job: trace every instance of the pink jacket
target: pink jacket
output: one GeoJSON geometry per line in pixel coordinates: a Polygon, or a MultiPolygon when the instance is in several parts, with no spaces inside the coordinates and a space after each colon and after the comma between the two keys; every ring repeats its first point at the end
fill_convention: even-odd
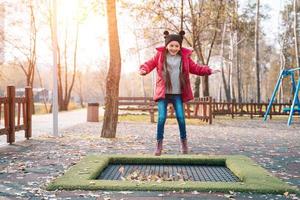
{"type": "MultiPolygon", "coordinates": [[[[192,51],[186,48],[181,47],[182,61],[182,71],[186,81],[186,84],[184,88],[182,88],[182,96],[183,102],[187,102],[193,99],[193,93],[191,87],[190,81],[189,74],[190,73],[201,76],[207,75],[211,75],[212,71],[208,66],[196,64],[190,57],[192,53],[192,51]]],[[[166,86],[165,81],[163,77],[164,60],[163,53],[165,50],[165,46],[156,48],[157,52],[155,56],[140,66],[140,69],[144,70],[147,74],[149,73],[156,67],[157,74],[156,83],[156,88],[154,98],[155,102],[156,101],[160,99],[165,98],[166,86]]]]}

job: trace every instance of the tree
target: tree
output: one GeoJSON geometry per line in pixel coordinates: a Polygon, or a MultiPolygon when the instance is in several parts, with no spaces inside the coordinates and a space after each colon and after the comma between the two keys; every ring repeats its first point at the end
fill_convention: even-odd
{"type": "MultiPolygon", "coordinates": [[[[284,8],[281,12],[281,19],[279,36],[280,54],[280,61],[281,65],[280,69],[287,69],[291,67],[296,65],[295,41],[294,38],[293,23],[289,23],[294,20],[293,19],[293,5],[291,0],[289,3],[285,4],[284,8]]],[[[291,87],[290,81],[287,79],[283,79],[283,82],[280,89],[278,93],[278,97],[277,97],[281,102],[285,102],[292,98],[291,87]]]]}
{"type": "MultiPolygon", "coordinates": [[[[295,46],[295,53],[296,65],[298,69],[300,66],[299,53],[298,38],[300,35],[300,33],[298,36],[297,29],[298,27],[297,16],[298,18],[297,13],[298,13],[297,10],[297,0],[294,0],[293,6],[294,16],[294,30],[295,46]]],[[[299,72],[300,74],[300,69],[299,72]]]]}
{"type": "MultiPolygon", "coordinates": [[[[78,1],[76,13],[77,16],[73,18],[70,27],[75,25],[75,29],[74,34],[76,35],[71,35],[69,30],[68,24],[61,29],[65,32],[63,40],[63,45],[57,44],[57,63],[58,85],[58,99],[59,111],[68,110],[68,106],[70,102],[71,96],[76,79],[77,67],[77,53],[78,45],[79,41],[80,25],[86,18],[87,14],[84,9],[86,9],[86,5],[82,1],[78,1]],[[73,45],[73,48],[69,48],[73,45]],[[60,47],[63,46],[63,48],[60,47]]],[[[53,25],[50,20],[50,29],[53,30],[53,25]]]]}
{"type": "MultiPolygon", "coordinates": [[[[20,68],[24,74],[26,78],[26,86],[33,88],[35,75],[36,66],[36,62],[37,56],[36,58],[37,50],[36,48],[37,44],[37,33],[36,20],[35,13],[36,9],[33,4],[32,0],[27,1],[21,1],[19,6],[24,6],[25,9],[29,11],[29,24],[24,23],[24,22],[17,19],[13,19],[13,21],[8,25],[17,27],[18,26],[22,28],[26,26],[29,27],[29,40],[24,43],[24,40],[22,41],[23,38],[18,38],[14,33],[10,34],[6,33],[6,37],[3,36],[1,39],[11,46],[14,52],[18,51],[17,55],[13,55],[15,59],[18,63],[20,68]]],[[[35,112],[34,103],[32,100],[32,109],[33,115],[35,112]]],[[[12,15],[13,13],[6,12],[7,15],[12,15]]],[[[8,6],[14,5],[9,2],[7,5],[8,6]]]]}
{"type": "MultiPolygon", "coordinates": [[[[193,47],[197,56],[198,60],[201,64],[208,65],[212,54],[213,49],[222,25],[220,22],[224,17],[225,5],[222,0],[220,1],[210,1],[208,2],[202,1],[194,4],[193,1],[189,0],[189,6],[190,18],[189,25],[186,24],[185,29],[189,31],[191,35],[191,40],[186,40],[189,45],[193,47]]],[[[202,78],[202,96],[209,96],[209,79],[207,75],[202,78]]],[[[195,86],[194,96],[199,98],[200,90],[199,92],[200,84],[200,77],[196,77],[195,86]]]]}
{"type": "Polygon", "coordinates": [[[260,103],[261,99],[260,84],[260,69],[259,52],[259,14],[260,0],[257,0],[256,5],[256,13],[255,30],[255,57],[256,75],[256,83],[257,91],[256,89],[257,95],[257,103],[260,103]]]}
{"type": "Polygon", "coordinates": [[[121,59],[119,41],[117,22],[116,11],[116,4],[115,0],[106,0],[107,11],[106,9],[107,14],[108,26],[109,48],[109,67],[106,82],[105,109],[101,137],[110,138],[114,138],[116,135],[116,131],[118,119],[118,107],[119,85],[121,69],[121,59]]]}
{"type": "Polygon", "coordinates": [[[68,65],[68,60],[67,49],[68,51],[67,38],[68,38],[67,29],[64,31],[66,31],[64,45],[64,70],[61,69],[61,65],[60,63],[59,67],[58,76],[59,74],[58,80],[59,78],[58,87],[58,94],[59,110],[68,110],[68,106],[70,101],[71,95],[74,85],[76,77],[77,70],[77,54],[78,40],[79,28],[79,24],[78,20],[76,24],[75,41],[73,55],[73,63],[70,86],[68,78],[69,74],[68,65]],[[64,74],[64,83],[62,83],[62,70],[64,74]]]}
{"type": "MultiPolygon", "coordinates": [[[[221,71],[222,83],[225,94],[226,100],[229,101],[231,100],[230,83],[229,85],[230,79],[230,74],[228,76],[228,83],[225,76],[224,63],[224,43],[226,31],[227,23],[224,23],[223,28],[221,40],[220,52],[221,64],[221,71]]],[[[230,73],[230,70],[229,72],[230,73]]]]}

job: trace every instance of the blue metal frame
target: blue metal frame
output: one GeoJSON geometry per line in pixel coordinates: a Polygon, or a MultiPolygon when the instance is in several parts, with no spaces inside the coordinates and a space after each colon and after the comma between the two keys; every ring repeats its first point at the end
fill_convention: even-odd
{"type": "Polygon", "coordinates": [[[286,70],[288,69],[281,70],[271,98],[264,116],[264,119],[262,120],[266,121],[267,119],[268,114],[269,114],[276,95],[280,85],[282,84],[282,79],[288,76],[290,76],[292,85],[292,91],[294,95],[292,105],[290,108],[286,109],[284,109],[285,112],[289,112],[289,116],[287,125],[290,126],[292,122],[293,114],[296,112],[300,112],[300,104],[298,96],[300,87],[300,77],[299,75],[297,86],[296,85],[294,72],[298,70],[300,70],[300,68],[296,68],[286,70]]]}

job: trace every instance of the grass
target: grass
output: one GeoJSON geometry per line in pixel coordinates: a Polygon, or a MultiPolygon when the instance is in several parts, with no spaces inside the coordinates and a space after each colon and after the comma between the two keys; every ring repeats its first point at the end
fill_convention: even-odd
{"type": "Polygon", "coordinates": [[[204,191],[227,192],[231,191],[244,192],[282,194],[286,192],[293,193],[300,193],[296,186],[291,186],[275,177],[247,157],[238,155],[236,156],[219,156],[181,155],[165,155],[158,157],[147,155],[89,155],[82,159],[79,163],[72,167],[62,176],[51,182],[47,187],[48,190],[55,190],[59,189],[72,190],[82,189],[83,190],[117,190],[121,191],[128,190],[151,191],[178,191],[182,190],[187,191],[204,191]],[[242,182],[211,182],[183,181],[171,181],[154,182],[156,181],[143,182],[124,180],[96,180],[96,179],[109,163],[116,164],[200,164],[222,166],[227,166],[242,182]]]}
{"type": "MultiPolygon", "coordinates": [[[[35,104],[34,102],[35,112],[36,115],[41,114],[47,114],[45,107],[45,105],[43,103],[37,102],[35,104]]],[[[78,104],[73,102],[70,102],[68,107],[69,111],[77,109],[79,109],[82,107],[78,104]]],[[[47,108],[49,112],[51,105],[51,104],[47,103],[47,108]]]]}
{"type": "MultiPolygon", "coordinates": [[[[118,121],[121,122],[135,122],[142,123],[149,122],[150,124],[150,116],[147,114],[142,113],[140,114],[133,114],[130,113],[126,114],[122,114],[118,116],[118,121]]],[[[190,125],[207,125],[208,123],[198,119],[186,119],[186,123],[190,125]]],[[[177,124],[176,118],[170,118],[168,117],[166,121],[166,124],[177,124]]],[[[101,121],[103,120],[103,116],[99,116],[99,120],[101,121]]],[[[155,122],[157,122],[157,115],[155,115],[154,120],[155,118],[155,122]]]]}
{"type": "MultiPolygon", "coordinates": [[[[118,119],[119,122],[127,122],[146,123],[150,122],[150,115],[146,113],[126,113],[124,114],[119,114],[118,119]]],[[[212,119],[214,124],[214,121],[223,121],[242,120],[251,120],[250,115],[241,116],[235,115],[233,119],[232,120],[231,115],[219,115],[212,119]]],[[[186,117],[186,124],[191,125],[208,125],[208,123],[198,119],[187,119],[186,117]]],[[[284,121],[288,119],[288,115],[279,115],[277,116],[272,116],[271,122],[272,121],[284,121]]],[[[176,118],[169,118],[168,116],[166,123],[167,124],[177,124],[176,118]]],[[[254,116],[254,119],[258,119],[262,121],[263,121],[263,118],[258,116],[254,116]]],[[[299,115],[294,115],[295,120],[299,119],[299,115]]],[[[99,116],[99,120],[101,121],[103,120],[103,116],[99,116]]],[[[156,113],[154,118],[157,123],[157,113],[156,113]]],[[[268,121],[270,120],[269,118],[268,121]]]]}

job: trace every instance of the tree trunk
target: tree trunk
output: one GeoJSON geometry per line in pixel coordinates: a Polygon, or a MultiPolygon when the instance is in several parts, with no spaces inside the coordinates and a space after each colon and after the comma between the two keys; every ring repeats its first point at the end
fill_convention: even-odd
{"type": "Polygon", "coordinates": [[[256,73],[256,77],[257,95],[257,103],[260,103],[261,99],[260,84],[260,69],[259,52],[259,14],[260,0],[257,0],[256,10],[256,14],[255,31],[255,57],[256,73]]]}
{"type": "Polygon", "coordinates": [[[121,69],[121,57],[120,52],[118,30],[117,26],[116,9],[116,5],[115,0],[107,0],[107,18],[108,22],[109,50],[110,51],[109,58],[109,68],[106,81],[106,90],[105,105],[105,109],[101,137],[110,138],[114,138],[116,135],[116,131],[118,119],[118,107],[119,85],[121,69]]]}
{"type": "MultiPolygon", "coordinates": [[[[208,49],[208,55],[205,55],[206,59],[205,61],[204,58],[201,47],[200,35],[199,30],[198,30],[196,25],[198,21],[198,14],[195,14],[194,10],[192,5],[193,5],[192,1],[189,1],[191,15],[192,17],[192,24],[195,26],[192,26],[193,44],[194,48],[197,40],[198,47],[195,51],[197,55],[198,59],[202,61],[202,64],[207,65],[209,64],[210,57],[217,37],[219,25],[219,21],[221,17],[221,15],[222,9],[224,5],[222,0],[220,0],[218,8],[215,8],[218,10],[217,15],[215,19],[215,24],[216,24],[214,33],[210,42],[210,45],[208,49]]],[[[194,95],[196,98],[199,97],[200,82],[202,84],[202,95],[204,96],[208,96],[210,95],[209,88],[209,77],[207,76],[203,76],[200,81],[200,77],[197,77],[195,83],[195,88],[194,95]]],[[[198,9],[201,10],[201,9],[202,8],[198,9]]],[[[199,5],[201,8],[200,4],[199,5]]]]}
{"type": "MultiPolygon", "coordinates": [[[[35,14],[32,2],[32,0],[29,1],[30,15],[30,36],[31,34],[30,41],[30,58],[28,61],[28,80],[29,78],[27,85],[33,88],[34,79],[35,75],[36,61],[36,44],[37,40],[36,39],[37,35],[37,31],[35,18],[35,14]]],[[[34,95],[32,92],[32,105],[31,103],[32,114],[35,114],[34,97],[33,99],[34,95]]]]}
{"type": "Polygon", "coordinates": [[[202,79],[202,87],[203,97],[209,96],[209,77],[207,76],[203,76],[202,79]]]}
{"type": "Polygon", "coordinates": [[[73,57],[73,71],[71,83],[69,87],[70,88],[66,88],[66,91],[65,91],[67,95],[66,96],[65,103],[68,110],[69,101],[70,103],[71,96],[75,81],[76,77],[77,69],[77,53],[78,43],[79,27],[79,22],[77,22],[76,28],[76,32],[75,43],[73,57]]]}
{"type": "Polygon", "coordinates": [[[237,88],[238,102],[241,103],[242,103],[242,96],[241,92],[242,88],[240,67],[240,63],[239,59],[240,59],[239,55],[239,51],[240,35],[238,31],[239,18],[238,11],[238,1],[236,0],[234,2],[234,15],[236,19],[233,19],[234,22],[235,20],[234,37],[233,35],[234,41],[234,45],[235,43],[234,50],[235,63],[236,73],[237,88]]]}
{"type": "Polygon", "coordinates": [[[58,45],[57,51],[59,52],[57,53],[58,59],[58,65],[57,63],[58,69],[58,99],[59,111],[66,111],[68,110],[68,106],[71,98],[71,95],[75,81],[76,77],[77,69],[77,54],[78,42],[79,26],[79,22],[77,22],[76,27],[75,43],[73,57],[73,71],[72,78],[69,86],[68,73],[69,70],[68,65],[68,59],[67,52],[68,46],[67,39],[68,35],[68,31],[67,28],[65,32],[64,51],[64,70],[62,70],[61,60],[60,53],[60,49],[58,45]]]}
{"type": "Polygon", "coordinates": [[[240,33],[236,32],[236,40],[237,42],[235,47],[236,57],[236,65],[237,81],[237,85],[238,101],[240,103],[242,103],[243,99],[242,98],[242,83],[241,72],[240,61],[239,46],[238,42],[240,38],[239,39],[239,34],[240,33]]]}
{"type": "MultiPolygon", "coordinates": [[[[298,69],[300,66],[299,53],[298,38],[299,36],[297,32],[298,25],[297,20],[297,0],[294,0],[293,8],[294,12],[294,34],[295,42],[294,40],[295,44],[295,51],[296,65],[298,69]]],[[[299,71],[299,76],[300,74],[300,69],[299,71]]]]}
{"type": "MultiPolygon", "coordinates": [[[[43,92],[43,102],[46,113],[50,113],[49,112],[47,105],[47,100],[45,94],[45,92],[43,92]]],[[[41,89],[42,88],[44,88],[44,87],[40,73],[37,67],[37,73],[39,80],[41,89]]]]}
{"type": "Polygon", "coordinates": [[[227,86],[230,84],[227,84],[225,75],[224,64],[224,41],[226,32],[226,28],[227,26],[226,21],[223,26],[222,34],[221,39],[220,55],[221,61],[221,71],[222,83],[224,90],[225,96],[228,103],[231,99],[230,92],[230,88],[227,86]]]}
{"type": "MultiPolygon", "coordinates": [[[[282,47],[281,46],[280,53],[280,71],[284,69],[285,69],[286,62],[285,55],[284,55],[282,47]]],[[[283,103],[284,101],[284,94],[283,83],[281,84],[280,85],[277,97],[279,103],[283,103]]]]}
{"type": "Polygon", "coordinates": [[[201,80],[199,76],[197,76],[194,84],[195,89],[194,87],[195,91],[194,92],[194,97],[197,98],[201,97],[200,96],[200,86],[201,80]]]}
{"type": "Polygon", "coordinates": [[[230,73],[228,74],[230,78],[229,80],[231,81],[229,81],[230,93],[231,99],[235,99],[234,86],[234,66],[235,68],[234,63],[235,65],[234,60],[234,37],[233,39],[234,32],[232,28],[233,26],[233,24],[231,24],[230,39],[230,50],[229,55],[230,65],[229,70],[230,68],[230,73]]]}
{"type": "Polygon", "coordinates": [[[84,101],[82,89],[82,83],[83,85],[82,80],[82,74],[80,73],[78,73],[78,79],[77,77],[79,84],[79,90],[80,104],[82,108],[86,107],[84,105],[84,101]]]}
{"type": "Polygon", "coordinates": [[[219,88],[218,97],[218,101],[221,102],[222,100],[222,84],[223,83],[219,82],[219,88]]]}

